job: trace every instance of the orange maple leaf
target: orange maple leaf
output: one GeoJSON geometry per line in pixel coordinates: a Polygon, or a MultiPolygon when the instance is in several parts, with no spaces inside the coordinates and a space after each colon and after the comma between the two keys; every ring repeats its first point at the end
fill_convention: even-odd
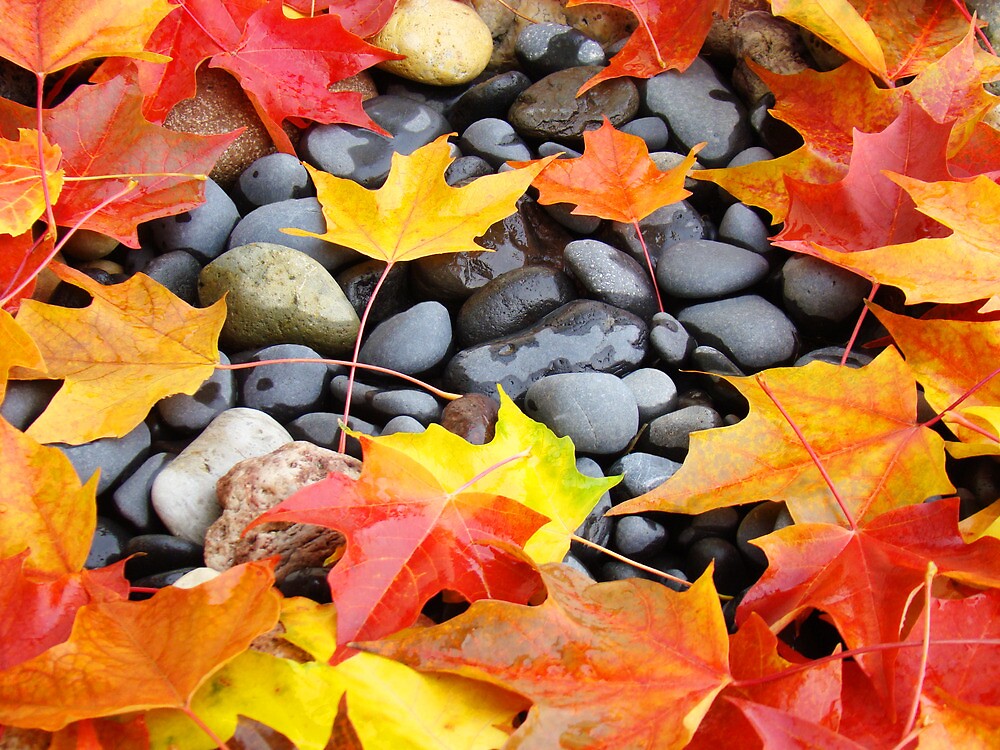
{"type": "Polygon", "coordinates": [[[0,309],[0,403],[2,403],[5,394],[9,371],[14,367],[21,367],[44,371],[44,363],[37,347],[33,341],[5,310],[0,309]]]}
{"type": "MultiPolygon", "coordinates": [[[[18,140],[0,139],[0,234],[18,235],[28,231],[45,212],[45,205],[39,156],[39,139],[37,131],[20,128],[18,140]]],[[[43,134],[41,147],[45,156],[46,179],[50,200],[55,203],[63,186],[63,171],[57,168],[61,155],[61,149],[56,145],[50,144],[43,134]]]]}
{"type": "Polygon", "coordinates": [[[26,433],[40,442],[84,443],[103,437],[125,435],[147,416],[150,407],[163,397],[177,393],[193,393],[211,375],[218,360],[217,340],[225,318],[225,303],[221,300],[206,309],[192,308],[146,275],[138,273],[122,284],[104,287],[80,272],[58,263],[52,268],[63,280],[81,287],[95,297],[89,308],[71,309],[25,300],[18,314],[17,323],[36,343],[48,369],[42,376],[66,381],[45,410],[26,433]]]}
{"type": "Polygon", "coordinates": [[[745,378],[722,376],[750,402],[748,417],[736,425],[693,433],[688,457],[681,468],[662,485],[648,493],[613,507],[611,515],[656,511],[694,514],[717,508],[764,500],[785,501],[795,522],[822,522],[843,525],[955,490],[944,471],[944,442],[934,431],[916,422],[916,383],[897,352],[890,347],[864,368],[854,369],[814,361],[802,367],[776,368],[745,378]],[[777,405],[781,404],[821,461],[852,519],[845,519],[844,512],[806,447],[777,405]]]}

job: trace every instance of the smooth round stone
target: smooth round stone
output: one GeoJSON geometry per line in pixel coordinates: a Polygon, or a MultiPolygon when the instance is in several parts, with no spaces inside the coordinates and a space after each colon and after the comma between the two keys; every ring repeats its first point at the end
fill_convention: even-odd
{"type": "Polygon", "coordinates": [[[765,501],[753,507],[744,518],[738,527],[736,536],[737,546],[741,553],[752,563],[762,568],[767,565],[767,557],[761,548],[750,542],[771,533],[775,528],[775,524],[781,511],[785,507],[783,503],[765,501]]]}
{"type": "MultiPolygon", "coordinates": [[[[390,317],[406,310],[415,304],[410,288],[410,278],[409,263],[396,263],[386,276],[368,314],[367,325],[369,329],[390,317]]],[[[369,302],[376,286],[386,267],[386,262],[372,259],[351,265],[337,274],[335,278],[350,303],[360,318],[369,302]]]]}
{"type": "Polygon", "coordinates": [[[735,545],[728,541],[714,537],[708,537],[693,544],[689,549],[685,568],[690,579],[694,580],[704,572],[713,560],[715,564],[713,580],[718,591],[728,595],[736,595],[743,587],[747,572],[742,557],[735,545]]]}
{"type": "Polygon", "coordinates": [[[515,41],[515,53],[518,60],[530,76],[537,79],[567,68],[579,66],[603,66],[607,60],[601,44],[568,25],[547,22],[526,25],[515,41]]]}
{"type": "Polygon", "coordinates": [[[484,118],[497,118],[504,119],[509,109],[519,94],[531,85],[531,79],[521,71],[511,70],[491,77],[469,87],[454,103],[448,113],[448,118],[457,131],[462,131],[475,121],[484,118]]]}
{"type": "Polygon", "coordinates": [[[746,375],[728,357],[716,348],[708,346],[699,346],[692,352],[691,359],[692,368],[701,371],[710,373],[737,376],[746,375]]]}
{"type": "Polygon", "coordinates": [[[124,550],[131,535],[123,525],[105,517],[97,516],[96,524],[91,546],[84,564],[84,569],[95,569],[110,565],[124,558],[124,550]]]}
{"type": "Polygon", "coordinates": [[[597,66],[581,66],[558,71],[543,78],[521,93],[508,111],[508,120],[523,137],[543,140],[558,139],[580,140],[584,131],[600,127],[605,115],[615,127],[621,125],[634,117],[639,108],[639,94],[635,85],[628,77],[605,81],[589,89],[580,98],[575,94],[583,84],[602,69],[597,66]]]}
{"type": "MultiPolygon", "coordinates": [[[[714,205],[710,202],[715,200],[718,193],[717,186],[710,182],[695,179],[689,175],[684,178],[683,187],[693,194],[687,199],[700,210],[711,214],[714,210],[714,205]]],[[[650,152],[649,156],[659,171],[666,172],[674,169],[684,161],[687,155],[675,151],[659,150],[650,152]]],[[[692,172],[705,169],[702,164],[696,162],[691,168],[692,172]]]]}
{"type": "Polygon", "coordinates": [[[70,235],[66,235],[61,241],[62,253],[77,260],[89,262],[104,258],[112,253],[120,244],[116,239],[95,231],[83,228],[79,228],[70,235]]]}
{"type": "Polygon", "coordinates": [[[129,558],[125,566],[126,577],[132,581],[157,573],[183,567],[198,567],[204,565],[202,544],[166,534],[146,534],[136,536],[129,540],[125,548],[125,556],[129,558]]]}
{"type": "Polygon", "coordinates": [[[663,118],[669,127],[674,139],[680,143],[685,151],[703,140],[707,145],[698,153],[698,161],[709,167],[723,167],[736,153],[750,145],[752,138],[745,108],[736,95],[723,81],[711,65],[699,57],[683,72],[668,70],[645,81],[642,87],[643,104],[646,110],[663,118]]]}
{"type": "MultiPolygon", "coordinates": [[[[839,366],[843,357],[845,346],[830,346],[813,350],[801,356],[792,365],[798,367],[813,361],[820,361],[839,366]]],[[[852,349],[845,362],[846,366],[858,368],[870,364],[874,358],[870,355],[852,349]]]]}
{"type": "Polygon", "coordinates": [[[571,553],[567,553],[564,557],[562,561],[563,564],[585,575],[593,581],[593,575],[587,567],[578,557],[571,553]]]}
{"type": "Polygon", "coordinates": [[[226,252],[203,269],[199,281],[199,296],[203,305],[209,305],[227,293],[227,318],[220,337],[224,345],[236,350],[252,349],[277,343],[300,343],[311,347],[322,354],[334,357],[351,352],[359,326],[359,318],[337,283],[319,263],[299,251],[280,245],[255,242],[226,252]]]}
{"type": "MultiPolygon", "coordinates": [[[[655,267],[660,252],[665,248],[682,241],[702,239],[706,237],[707,228],[700,214],[685,200],[658,209],[640,221],[639,226],[655,267]]],[[[607,222],[604,236],[599,238],[623,250],[645,267],[646,259],[635,227],[632,223],[614,222],[607,222]]]]}
{"type": "Polygon", "coordinates": [[[205,202],[191,210],[177,215],[156,219],[149,222],[150,238],[160,252],[179,250],[188,252],[202,263],[210,261],[224,251],[229,234],[241,217],[230,196],[212,180],[208,179],[205,184],[205,202]]]}
{"type": "Polygon", "coordinates": [[[623,456],[612,464],[607,471],[609,475],[622,474],[622,482],[612,489],[612,496],[618,502],[645,494],[664,483],[680,469],[681,464],[663,457],[643,452],[633,451],[623,456]]]}
{"type": "Polygon", "coordinates": [[[182,579],[198,569],[194,567],[185,567],[154,574],[136,580],[131,584],[137,588],[145,588],[160,589],[175,585],[182,579]]]}
{"type": "Polygon", "coordinates": [[[521,332],[462,350],[451,359],[445,370],[445,381],[450,389],[461,393],[478,392],[498,399],[498,383],[511,399],[519,399],[532,383],[547,375],[574,372],[604,372],[616,375],[623,375],[637,368],[646,356],[648,345],[648,329],[643,320],[626,311],[592,300],[577,300],[563,306],[521,332]]]}
{"type": "Polygon", "coordinates": [[[732,168],[744,166],[762,161],[770,160],[775,158],[773,154],[767,149],[759,146],[752,146],[736,153],[726,166],[728,168],[732,168]]]}
{"type": "Polygon", "coordinates": [[[497,277],[472,294],[460,308],[457,321],[459,339],[465,347],[494,338],[511,334],[529,327],[546,315],[575,298],[576,293],[572,282],[566,274],[553,268],[538,266],[530,266],[509,271],[497,277]]]}
{"type": "Polygon", "coordinates": [[[294,235],[283,232],[283,228],[296,228],[319,234],[325,233],[326,225],[321,206],[317,199],[311,197],[288,200],[267,204],[252,211],[237,224],[230,236],[228,246],[230,250],[252,243],[270,243],[294,249],[315,260],[331,273],[362,258],[361,254],[350,248],[315,237],[294,235]]]}
{"type": "Polygon", "coordinates": [[[654,314],[652,321],[653,326],[650,333],[650,342],[654,351],[666,365],[679,369],[684,365],[696,347],[696,343],[693,338],[675,317],[664,312],[654,314]]]}
{"type": "Polygon", "coordinates": [[[202,545],[206,530],[221,513],[216,494],[216,482],[238,462],[243,459],[266,454],[293,440],[287,431],[271,417],[259,411],[243,408],[233,408],[222,413],[166,467],[155,477],[151,492],[153,506],[166,527],[172,534],[202,545]]]}
{"type": "Polygon", "coordinates": [[[377,67],[408,79],[432,85],[445,86],[468,83],[485,69],[493,52],[493,39],[489,28],[471,7],[448,0],[398,0],[391,16],[383,28],[370,40],[372,44],[405,57],[405,59],[380,62],[377,67]]]}
{"type": "MultiPolygon", "coordinates": [[[[605,515],[612,507],[612,500],[609,492],[605,492],[575,532],[577,536],[606,548],[610,547],[615,524],[615,520],[605,515]]],[[[590,563],[598,562],[604,559],[603,553],[579,542],[571,541],[571,552],[581,560],[590,563]]],[[[581,456],[576,459],[576,468],[583,475],[594,478],[604,478],[604,473],[598,463],[589,457],[581,456]]]]}
{"type": "Polygon", "coordinates": [[[661,370],[653,368],[642,368],[623,376],[622,381],[631,391],[637,403],[640,423],[644,424],[676,408],[678,397],[677,387],[669,375],[661,370]]]}
{"type": "Polygon", "coordinates": [[[653,520],[640,516],[623,516],[618,518],[615,529],[613,546],[616,551],[630,558],[641,559],[654,555],[663,549],[667,541],[667,530],[663,525],[653,520]]]}
{"type": "Polygon", "coordinates": [[[100,470],[100,476],[97,487],[97,495],[105,492],[122,477],[128,475],[145,460],[152,442],[149,427],[142,421],[125,435],[119,438],[108,437],[78,445],[71,445],[56,443],[51,446],[60,449],[73,465],[82,484],[86,483],[95,472],[100,470]]]}
{"type": "Polygon", "coordinates": [[[718,229],[719,240],[765,255],[771,253],[774,249],[769,240],[769,228],[754,210],[742,203],[735,203],[726,210],[718,229]]]}
{"type": "Polygon", "coordinates": [[[787,260],[782,268],[782,294],[785,307],[793,319],[803,324],[837,324],[857,313],[865,297],[871,290],[871,282],[847,270],[808,255],[794,255],[787,260]]]}
{"type": "Polygon", "coordinates": [[[18,430],[24,431],[38,418],[48,405],[54,395],[62,386],[62,381],[36,380],[12,380],[7,382],[3,400],[0,404],[0,416],[18,430]]]}
{"type": "Polygon", "coordinates": [[[426,431],[426,426],[415,419],[407,415],[399,415],[389,420],[384,426],[381,432],[381,436],[399,433],[404,433],[417,434],[426,431]]]}
{"type": "Polygon", "coordinates": [[[646,269],[627,254],[605,243],[590,238],[567,243],[563,253],[567,269],[592,296],[611,305],[627,310],[644,319],[650,319],[658,309],[656,293],[646,269]]]}
{"type": "Polygon", "coordinates": [[[494,118],[486,118],[475,121],[463,132],[459,145],[464,154],[477,156],[483,159],[495,169],[508,161],[526,161],[532,158],[531,150],[506,120],[494,118]]]}
{"type": "Polygon", "coordinates": [[[387,368],[405,374],[414,375],[428,371],[442,363],[452,346],[452,328],[450,313],[440,302],[428,301],[416,305],[383,321],[371,333],[360,350],[359,361],[387,368]]]}
{"type": "Polygon", "coordinates": [[[714,346],[730,357],[745,372],[754,372],[793,360],[798,347],[797,329],[781,310],[757,295],[747,295],[688,307],[678,314],[678,319],[698,342],[714,346]]]}
{"type": "Polygon", "coordinates": [[[296,156],[279,152],[260,157],[242,172],[236,184],[237,197],[246,204],[254,208],[273,203],[314,196],[315,190],[308,172],[296,156]]]}
{"type": "MultiPolygon", "coordinates": [[[[262,365],[251,369],[238,371],[239,389],[239,405],[263,412],[283,424],[309,412],[320,410],[326,400],[328,384],[334,372],[340,372],[342,368],[321,363],[288,362],[262,365]]],[[[244,361],[260,361],[280,359],[320,359],[320,355],[308,346],[296,344],[280,344],[259,349],[244,361]]]]}
{"type": "Polygon", "coordinates": [[[198,279],[202,266],[201,262],[188,252],[181,250],[173,250],[153,258],[141,271],[165,287],[185,302],[192,306],[198,306],[198,279]]]}
{"type": "Polygon", "coordinates": [[[562,226],[577,234],[586,235],[593,234],[600,226],[603,220],[598,217],[575,214],[573,212],[576,208],[575,204],[567,203],[546,204],[543,207],[547,214],[562,226]]]}
{"type": "Polygon", "coordinates": [[[152,507],[151,500],[151,490],[152,484],[159,472],[174,458],[174,454],[161,452],[151,456],[115,490],[112,497],[115,510],[140,533],[149,533],[160,529],[161,525],[152,507]]]}
{"type": "MultiPolygon", "coordinates": [[[[425,391],[408,388],[386,388],[375,386],[355,381],[351,396],[351,410],[362,409],[384,421],[400,415],[410,416],[425,425],[440,420],[441,406],[433,396],[425,391]]],[[[331,381],[330,390],[337,402],[343,404],[346,399],[348,380],[348,375],[337,375],[331,381]]]]}
{"type": "MultiPolygon", "coordinates": [[[[343,419],[343,414],[324,412],[312,412],[300,416],[286,425],[287,430],[294,440],[310,442],[314,445],[334,451],[338,450],[341,432],[340,423],[343,419]]],[[[349,429],[372,436],[380,435],[378,428],[374,424],[349,415],[347,422],[349,429]]],[[[349,434],[345,446],[348,454],[358,458],[362,456],[361,444],[356,437],[349,434]]]]}
{"type": "Polygon", "coordinates": [[[546,266],[561,270],[563,248],[572,238],[563,228],[553,221],[535,201],[525,196],[518,200],[516,212],[490,227],[476,244],[493,251],[469,251],[424,257],[413,262],[413,277],[415,289],[423,296],[444,302],[464,300],[492,280],[509,271],[530,266],[546,266]]]}
{"type": "Polygon", "coordinates": [[[663,415],[652,421],[644,439],[656,449],[675,458],[683,458],[690,446],[690,434],[695,431],[720,427],[724,424],[720,415],[714,410],[705,406],[688,406],[663,415]]]}
{"type": "Polygon", "coordinates": [[[442,411],[441,426],[472,444],[481,445],[488,443],[494,438],[499,406],[497,402],[481,394],[465,394],[458,399],[448,402],[442,411]]]}
{"type": "Polygon", "coordinates": [[[653,580],[657,581],[661,580],[658,576],[645,570],[640,569],[619,560],[612,560],[600,566],[599,573],[599,581],[608,582],[622,580],[638,579],[653,580]]]}
{"type": "Polygon", "coordinates": [[[684,547],[689,546],[701,539],[714,536],[730,540],[734,538],[740,521],[739,512],[733,507],[724,507],[707,511],[694,516],[688,526],[677,536],[677,543],[684,547]]]}
{"type": "Polygon", "coordinates": [[[755,284],[766,276],[769,270],[769,264],[761,255],[737,246],[709,240],[699,239],[676,243],[660,251],[656,268],[657,280],[663,293],[670,296],[683,299],[704,299],[733,294],[755,284]]]}
{"type": "Polygon", "coordinates": [[[327,577],[329,570],[323,567],[310,567],[291,571],[277,586],[284,597],[304,597],[316,602],[323,604],[331,602],[331,593],[327,577]]]}
{"type": "Polygon", "coordinates": [[[363,107],[370,118],[390,134],[389,138],[357,126],[334,124],[312,126],[305,131],[299,145],[300,156],[313,166],[338,177],[354,180],[365,187],[375,189],[383,184],[388,174],[393,153],[409,154],[440,136],[452,132],[451,126],[445,118],[429,106],[403,96],[381,95],[364,102],[363,107]]]}
{"type": "MultiPolygon", "coordinates": [[[[215,369],[212,374],[198,389],[194,394],[176,394],[160,400],[156,407],[163,422],[177,431],[188,434],[202,431],[216,416],[237,404],[236,379],[233,370],[215,369]]],[[[229,365],[230,361],[224,352],[220,352],[220,363],[229,365]]]]}
{"type": "Polygon", "coordinates": [[[584,372],[549,375],[533,383],[527,390],[524,401],[526,414],[548,426],[556,435],[570,437],[578,452],[603,455],[620,452],[629,444],[638,429],[638,409],[631,391],[618,377],[606,373],[584,372]]]}
{"type": "Polygon", "coordinates": [[[669,140],[669,129],[665,122],[659,117],[651,116],[637,118],[625,123],[619,130],[625,133],[641,138],[644,142],[648,152],[659,152],[667,147],[669,140]]]}
{"type": "Polygon", "coordinates": [[[582,152],[573,149],[566,145],[550,141],[546,141],[539,145],[537,151],[540,158],[555,155],[562,159],[577,158],[582,157],[582,152]]]}
{"type": "Polygon", "coordinates": [[[480,156],[462,156],[452,162],[445,170],[445,180],[448,185],[453,187],[465,185],[480,177],[489,175],[495,172],[494,168],[480,156]]]}

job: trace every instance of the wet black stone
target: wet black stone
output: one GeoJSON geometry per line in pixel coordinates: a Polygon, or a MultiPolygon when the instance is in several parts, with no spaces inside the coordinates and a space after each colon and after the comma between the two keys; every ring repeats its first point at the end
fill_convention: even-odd
{"type": "Polygon", "coordinates": [[[301,596],[320,603],[329,603],[331,599],[331,594],[327,578],[328,569],[315,567],[317,568],[303,568],[290,572],[277,587],[285,597],[301,596]]]}
{"type": "Polygon", "coordinates": [[[146,576],[178,568],[189,568],[204,566],[202,546],[191,541],[167,534],[146,534],[132,537],[127,544],[124,551],[126,556],[131,556],[125,566],[126,576],[133,582],[146,576]]]}
{"type": "Polygon", "coordinates": [[[98,516],[90,550],[83,568],[96,569],[115,563],[124,557],[124,551],[131,535],[125,526],[109,518],[98,516]]]}
{"type": "Polygon", "coordinates": [[[509,71],[494,76],[471,86],[456,100],[447,115],[455,130],[461,132],[474,121],[486,117],[505,118],[508,110],[519,94],[531,85],[531,79],[521,71],[509,71]]]}

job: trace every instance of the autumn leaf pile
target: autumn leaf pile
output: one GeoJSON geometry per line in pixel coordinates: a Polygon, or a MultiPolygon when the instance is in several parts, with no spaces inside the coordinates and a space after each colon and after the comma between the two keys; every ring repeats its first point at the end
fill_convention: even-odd
{"type": "MultiPolygon", "coordinates": [[[[773,242],[902,290],[912,307],[904,315],[868,304],[893,340],[869,365],[855,369],[818,362],[726,379],[750,404],[743,422],[695,434],[684,466],[660,488],[613,508],[613,515],[652,511],[691,514],[770,499],[784,502],[795,523],[755,541],[768,558],[768,569],[737,605],[735,633],[728,633],[710,570],[682,593],[646,579],[596,584],[561,563],[576,528],[615,480],[586,478],[575,470],[573,447],[503,399],[495,440],[476,447],[434,425],[421,435],[363,436],[364,466],[358,479],[335,474],[304,489],[254,522],[299,521],[337,528],[348,540],[329,576],[333,605],[280,596],[268,561],[241,565],[193,588],[167,587],[146,601],[131,601],[122,563],[96,570],[83,569],[96,519],[96,477],[83,484],[53,442],[78,443],[129,432],[165,394],[194,392],[215,368],[225,305],[193,310],[143,274],[106,288],[52,259],[68,230],[90,229],[137,248],[137,224],[197,206],[203,176],[232,137],[172,133],[159,125],[173,104],[191,94],[198,64],[224,68],[239,79],[279,147],[290,151],[282,121],[344,122],[371,127],[355,94],[329,94],[326,84],[389,58],[363,41],[391,9],[391,2],[343,3],[344,13],[297,18],[276,0],[133,0],[0,0],[0,55],[43,79],[89,60],[104,59],[93,80],[54,105],[40,94],[35,109],[0,100],[0,397],[11,378],[64,381],[45,413],[24,434],[0,419],[0,719],[12,735],[40,729],[51,748],[200,748],[283,736],[299,748],[652,748],[765,747],[893,748],[996,747],[1000,727],[1000,502],[962,521],[945,460],[998,455],[1000,429],[1000,134],[983,120],[997,103],[982,84],[1000,78],[1000,61],[979,48],[969,23],[952,0],[772,0],[772,10],[816,34],[848,58],[838,69],[782,76],[755,68],[777,98],[774,114],[801,134],[803,146],[772,161],[697,173],[782,224],[773,242]],[[94,296],[87,309],[63,309],[29,298],[42,266],[94,296]],[[791,646],[797,627],[819,612],[841,644],[830,656],[804,655],[791,646]],[[435,625],[420,614],[427,600],[443,591],[446,599],[473,602],[466,612],[435,625]]],[[[649,199],[674,202],[689,161],[663,186],[608,125],[588,137],[587,157],[605,166],[574,175],[574,162],[540,162],[457,189],[444,186],[444,140],[394,162],[393,175],[377,194],[314,172],[331,237],[388,262],[466,248],[534,181],[543,202],[574,202],[578,212],[639,220],[649,199]],[[391,210],[401,197],[444,218],[438,223],[391,210]]],[[[725,14],[728,2],[613,2],[639,15],[639,29],[598,79],[686,68],[696,54],[715,10],[725,14]]]]}

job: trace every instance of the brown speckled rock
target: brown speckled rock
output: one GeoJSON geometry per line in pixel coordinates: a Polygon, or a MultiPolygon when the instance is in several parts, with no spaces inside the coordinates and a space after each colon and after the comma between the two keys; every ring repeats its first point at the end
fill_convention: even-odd
{"type": "Polygon", "coordinates": [[[307,524],[271,523],[256,528],[241,539],[242,531],[250,522],[266,510],[276,505],[301,488],[325,478],[331,472],[343,473],[353,478],[360,474],[360,461],[300,440],[287,444],[266,455],[239,462],[217,482],[217,493],[223,513],[208,530],[205,540],[205,563],[210,567],[221,571],[241,563],[277,555],[281,558],[274,574],[279,584],[291,571],[308,567],[322,567],[324,562],[345,539],[338,531],[307,524]]]}
{"type": "Polygon", "coordinates": [[[441,423],[444,428],[475,445],[482,445],[491,441],[495,435],[495,428],[498,416],[499,402],[483,394],[471,393],[448,403],[443,410],[441,423]]]}

